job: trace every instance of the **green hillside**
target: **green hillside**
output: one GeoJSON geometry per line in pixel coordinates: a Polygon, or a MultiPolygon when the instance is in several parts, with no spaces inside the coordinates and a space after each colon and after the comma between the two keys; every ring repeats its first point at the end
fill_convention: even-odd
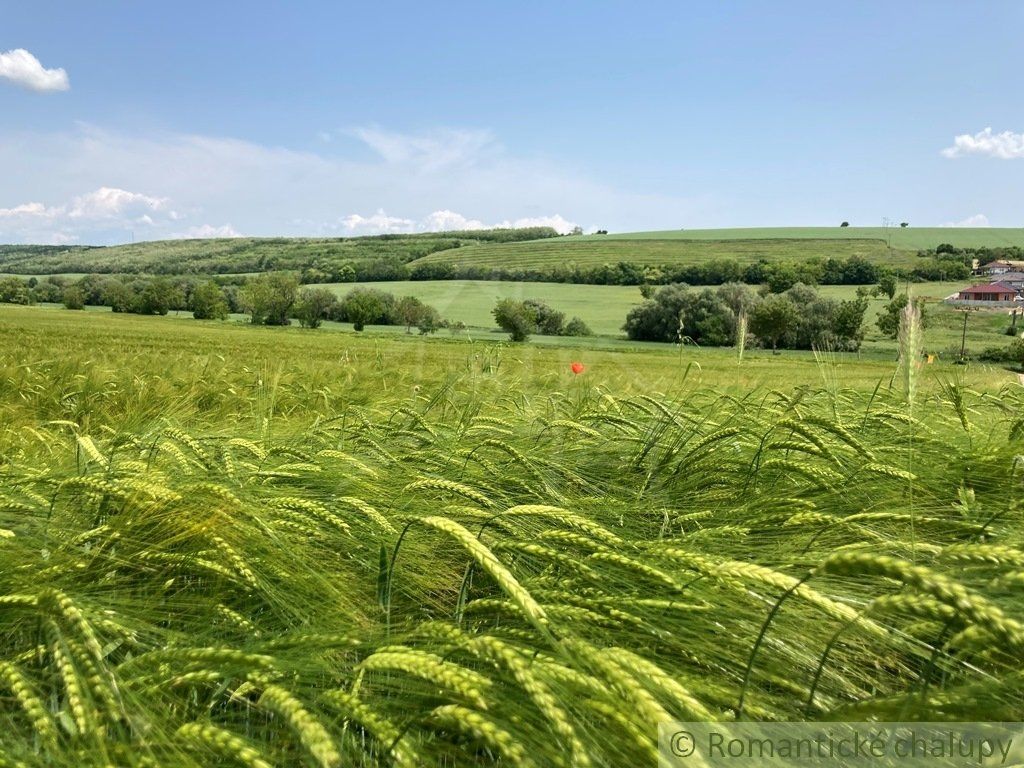
{"type": "Polygon", "coordinates": [[[469,246],[433,253],[411,264],[445,263],[514,269],[536,269],[571,263],[581,266],[595,266],[623,261],[639,264],[663,265],[667,264],[690,265],[718,259],[728,259],[743,263],[752,263],[762,259],[801,261],[812,258],[847,258],[851,256],[861,256],[873,262],[892,264],[898,266],[911,266],[916,258],[915,251],[889,250],[884,241],[865,239],[735,239],[705,240],[674,238],[659,239],[652,236],[593,236],[553,238],[549,240],[469,246]]]}
{"type": "Polygon", "coordinates": [[[456,248],[460,245],[551,237],[557,235],[552,228],[489,230],[346,238],[230,238],[154,241],[106,247],[71,247],[0,245],[0,273],[29,274],[78,273],[233,274],[274,270],[331,269],[350,262],[389,260],[398,263],[406,263],[437,251],[456,248]]]}
{"type": "Polygon", "coordinates": [[[900,267],[914,267],[918,251],[934,248],[943,243],[965,248],[1024,246],[1024,229],[966,228],[809,228],[751,228],[662,231],[562,237],[545,240],[463,247],[455,251],[440,251],[421,258],[412,264],[449,263],[464,266],[534,269],[569,263],[590,266],[626,261],[639,264],[667,264],[690,265],[716,259],[728,259],[750,264],[761,259],[799,261],[814,258],[846,258],[859,255],[873,262],[900,267]]]}
{"type": "MultiPolygon", "coordinates": [[[[962,248],[1024,246],[1024,228],[906,227],[838,227],[781,227],[714,229],[693,229],[612,234],[601,236],[610,239],[641,240],[780,240],[828,239],[833,240],[865,239],[883,241],[900,250],[918,250],[934,248],[943,242],[962,248]]],[[[590,239],[595,236],[581,236],[575,240],[590,239]]]]}
{"type": "Polygon", "coordinates": [[[271,270],[320,270],[324,281],[342,279],[337,270],[354,264],[361,280],[402,279],[404,267],[433,264],[530,269],[542,269],[572,263],[582,267],[625,262],[648,265],[691,265],[725,259],[748,264],[764,259],[800,262],[810,259],[863,257],[873,262],[900,267],[914,266],[917,251],[948,243],[962,248],[1024,246],[1024,229],[964,228],[846,228],[832,227],[687,230],[556,237],[552,229],[494,230],[348,238],[247,238],[155,241],[105,247],[75,246],[0,245],[0,273],[35,275],[67,273],[242,274],[271,270]]]}

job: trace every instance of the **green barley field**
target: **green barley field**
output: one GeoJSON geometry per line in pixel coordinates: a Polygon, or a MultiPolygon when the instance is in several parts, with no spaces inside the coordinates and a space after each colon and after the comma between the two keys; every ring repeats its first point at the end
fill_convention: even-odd
{"type": "Polygon", "coordinates": [[[1020,720],[1024,715],[1024,514],[1021,507],[1024,394],[1015,374],[994,366],[896,365],[892,354],[815,356],[670,347],[609,350],[328,329],[264,328],[240,324],[3,306],[0,315],[0,766],[655,766],[659,720],[1020,720]]]}

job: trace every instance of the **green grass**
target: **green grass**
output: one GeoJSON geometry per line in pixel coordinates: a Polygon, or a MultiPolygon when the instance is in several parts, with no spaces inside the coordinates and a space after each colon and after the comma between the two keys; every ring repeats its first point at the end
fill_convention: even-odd
{"type": "MultiPolygon", "coordinates": [[[[637,287],[486,281],[405,281],[395,282],[326,284],[340,297],[357,286],[377,288],[396,296],[413,295],[434,306],[449,320],[463,322],[470,329],[465,335],[483,342],[497,342],[505,337],[494,326],[491,310],[497,300],[508,297],[541,299],[569,317],[577,315],[586,321],[597,336],[578,338],[532,336],[532,344],[584,350],[616,350],[659,349],[664,345],[626,341],[621,328],[628,311],[642,300],[637,287]]],[[[961,287],[960,283],[912,283],[911,293],[926,300],[931,328],[927,341],[928,350],[951,358],[960,348],[963,314],[940,302],[961,287]]],[[[977,353],[988,347],[1005,347],[1010,339],[1003,333],[1011,321],[1005,309],[970,312],[966,343],[967,351],[977,353]]],[[[889,300],[884,298],[870,298],[866,317],[864,353],[890,359],[895,353],[895,341],[881,335],[875,324],[879,314],[889,300]]],[[[857,290],[855,286],[821,286],[819,293],[839,300],[852,298],[857,290]]],[[[373,327],[373,333],[387,336],[404,335],[404,329],[397,327],[373,327]]],[[[351,331],[351,325],[327,322],[324,326],[326,332],[351,331]]],[[[168,317],[188,324],[193,323],[190,312],[172,312],[168,317]]],[[[87,312],[108,314],[108,308],[89,306],[87,312]]],[[[245,323],[246,315],[233,315],[234,324],[245,323]]],[[[48,310],[64,312],[60,305],[45,305],[48,310]]],[[[109,315],[114,321],[121,316],[109,315]]]]}
{"type": "Polygon", "coordinates": [[[565,314],[567,319],[579,315],[596,334],[621,335],[621,327],[630,308],[642,300],[639,288],[634,286],[599,286],[566,284],[455,280],[451,281],[414,281],[329,284],[325,285],[340,297],[356,286],[375,288],[396,296],[413,295],[436,308],[444,318],[478,328],[494,328],[494,320],[491,311],[498,300],[505,298],[532,298],[544,301],[565,314]]]}
{"type": "Polygon", "coordinates": [[[912,409],[891,361],[876,357],[750,354],[740,366],[731,351],[663,348],[619,352],[281,328],[0,306],[0,723],[0,764],[71,768],[239,765],[288,768],[656,765],[654,734],[659,720],[949,720],[1019,722],[1024,716],[1024,516],[1017,500],[1024,392],[1009,372],[983,366],[922,368],[912,409]],[[588,366],[580,377],[568,372],[574,358],[588,366]]]}
{"type": "Polygon", "coordinates": [[[434,253],[420,259],[417,263],[446,262],[458,264],[509,268],[541,268],[567,262],[592,266],[625,261],[646,264],[670,264],[691,265],[714,259],[731,259],[748,264],[760,259],[779,260],[860,256],[876,263],[904,267],[914,267],[917,251],[934,248],[943,243],[964,247],[1024,246],[1024,229],[964,228],[839,228],[807,227],[803,228],[759,228],[662,231],[564,237],[549,240],[481,245],[434,253]]]}
{"type": "Polygon", "coordinates": [[[782,227],[715,229],[693,229],[610,234],[606,236],[583,236],[586,240],[599,238],[636,240],[645,239],[711,240],[716,241],[726,240],[827,239],[841,240],[856,239],[877,240],[891,244],[894,249],[911,251],[933,249],[944,242],[959,247],[987,247],[1024,246],[1024,228],[907,227],[849,227],[836,227],[782,227]]]}
{"type": "MultiPolygon", "coordinates": [[[[252,327],[241,314],[228,321],[194,321],[186,312],[160,317],[115,314],[101,308],[75,312],[54,306],[26,307],[0,304],[0,330],[12,355],[19,350],[50,348],[52,360],[82,355],[94,360],[98,370],[122,370],[129,380],[134,371],[155,367],[175,377],[201,366],[212,366],[210,376],[230,388],[250,375],[259,360],[277,361],[298,379],[307,376],[314,388],[347,367],[345,360],[379,358],[379,365],[394,372],[395,380],[436,386],[491,354],[500,355],[504,372],[531,388],[564,373],[573,359],[585,361],[594,384],[632,391],[670,391],[683,374],[704,385],[739,394],[756,389],[816,384],[822,372],[811,352],[787,351],[774,357],[768,350],[747,350],[742,366],[736,366],[735,350],[605,339],[532,336],[529,344],[508,344],[504,334],[493,332],[450,335],[446,330],[426,339],[397,327],[370,327],[365,333],[355,333],[348,324],[327,323],[320,329],[252,327]],[[129,355],[133,365],[123,366],[129,355]]],[[[895,346],[880,343],[861,354],[841,353],[835,357],[851,387],[869,389],[891,375],[895,346]]],[[[992,389],[1016,380],[1015,375],[999,366],[976,365],[969,367],[967,382],[974,387],[992,389]]],[[[927,369],[929,379],[963,370],[943,362],[927,369]]],[[[392,385],[382,378],[382,391],[390,391],[392,385]]],[[[993,332],[997,344],[1007,338],[993,332]]]]}

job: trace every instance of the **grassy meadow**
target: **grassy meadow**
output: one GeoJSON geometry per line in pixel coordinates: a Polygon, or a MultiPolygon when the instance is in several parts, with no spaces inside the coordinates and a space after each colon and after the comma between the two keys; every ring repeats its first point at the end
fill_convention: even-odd
{"type": "Polygon", "coordinates": [[[630,233],[615,233],[600,237],[635,240],[655,239],[708,240],[793,240],[797,239],[830,240],[875,240],[883,242],[898,250],[913,251],[935,248],[945,242],[960,248],[1024,246],[1024,228],[960,227],[843,227],[830,227],[782,227],[703,229],[687,229],[630,233]]]}
{"type": "Polygon", "coordinates": [[[0,306],[0,683],[0,765],[51,766],[654,766],[656,725],[661,720],[1020,720],[1024,715],[1024,517],[1020,504],[1024,389],[1002,368],[940,364],[899,369],[883,355],[779,355],[670,347],[605,350],[288,328],[0,306]]]}
{"type": "MultiPolygon", "coordinates": [[[[600,339],[548,339],[538,336],[532,338],[543,343],[572,344],[584,348],[599,346],[607,347],[612,340],[621,340],[621,345],[637,346],[623,339],[622,325],[630,309],[643,301],[639,288],[634,286],[603,286],[553,283],[453,280],[449,281],[406,281],[323,284],[340,297],[356,287],[374,288],[397,296],[412,295],[437,308],[442,316],[452,321],[460,321],[470,328],[490,334],[496,330],[492,310],[497,300],[506,298],[542,300],[568,317],[580,316],[600,339]]],[[[941,301],[964,285],[956,282],[926,282],[910,284],[912,294],[926,301],[930,331],[927,340],[928,351],[949,355],[954,346],[958,351],[961,339],[963,315],[941,301]]],[[[1005,309],[970,312],[966,341],[968,349],[977,353],[988,347],[1005,346],[1010,341],[1003,332],[1011,322],[1005,309]]],[[[889,300],[884,297],[870,297],[865,319],[864,354],[895,356],[895,342],[881,334],[876,325],[877,318],[889,300]]],[[[817,289],[824,296],[841,300],[854,298],[857,286],[822,286],[817,289]]],[[[337,323],[327,327],[345,328],[337,323]]]]}
{"type": "Polygon", "coordinates": [[[579,316],[599,335],[622,336],[621,327],[630,309],[643,300],[638,286],[610,286],[549,283],[459,280],[442,281],[409,281],[338,283],[315,287],[328,287],[340,298],[355,287],[374,288],[397,296],[412,295],[433,306],[447,319],[462,322],[471,327],[489,329],[495,326],[492,311],[497,301],[504,298],[541,300],[570,317],[579,316]]]}
{"type": "Polygon", "coordinates": [[[975,228],[838,227],[755,228],[659,231],[561,237],[544,240],[468,245],[452,250],[434,252],[411,263],[449,263],[487,267],[522,268],[542,268],[569,262],[582,266],[595,266],[622,261],[644,264],[668,264],[691,265],[714,259],[728,259],[747,264],[761,259],[799,261],[814,258],[847,258],[857,255],[875,263],[901,268],[913,268],[919,250],[933,249],[945,242],[961,248],[1024,246],[1024,229],[975,228]]]}

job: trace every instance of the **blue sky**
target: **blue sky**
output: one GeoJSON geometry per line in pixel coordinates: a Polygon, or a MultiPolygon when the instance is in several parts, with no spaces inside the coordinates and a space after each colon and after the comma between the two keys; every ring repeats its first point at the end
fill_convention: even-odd
{"type": "Polygon", "coordinates": [[[883,216],[920,226],[963,223],[1024,226],[1024,101],[1021,97],[1019,42],[1024,31],[1024,3],[776,3],[415,3],[261,2],[239,3],[37,2],[5,5],[0,31],[0,242],[100,243],[217,234],[334,236],[486,225],[546,223],[621,231],[729,226],[880,225],[883,216]]]}

